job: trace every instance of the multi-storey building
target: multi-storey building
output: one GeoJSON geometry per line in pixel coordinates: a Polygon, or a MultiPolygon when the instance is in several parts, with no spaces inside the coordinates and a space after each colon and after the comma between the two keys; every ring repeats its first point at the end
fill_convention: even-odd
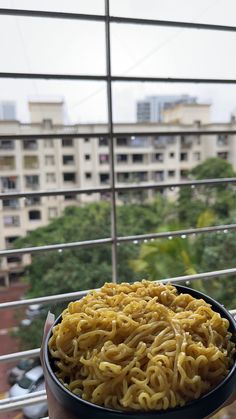
{"type": "MultiPolygon", "coordinates": [[[[1,135],[33,134],[39,137],[21,141],[16,139],[0,138],[0,189],[2,193],[26,191],[98,187],[108,185],[110,180],[109,167],[109,152],[108,139],[101,134],[107,131],[107,124],[94,124],[64,125],[63,102],[48,103],[30,102],[29,106],[32,123],[24,124],[17,121],[0,121],[0,129],[1,135]],[[63,138],[63,133],[85,133],[84,139],[63,138]],[[57,139],[40,139],[40,134],[60,133],[57,139]],[[96,138],[90,138],[90,133],[102,133],[96,138]]],[[[194,135],[168,136],[160,133],[168,131],[196,130],[200,127],[205,130],[231,130],[236,128],[236,120],[229,123],[210,123],[209,114],[210,106],[197,104],[180,104],[165,110],[163,124],[115,124],[113,132],[120,133],[124,132],[128,135],[115,137],[115,179],[118,186],[127,185],[127,182],[145,184],[157,182],[176,182],[186,179],[189,170],[210,156],[216,156],[229,160],[236,170],[236,137],[231,135],[194,135]],[[151,134],[134,137],[132,133],[137,131],[151,134]],[[160,132],[159,136],[154,136],[151,132],[160,132]]],[[[102,198],[107,199],[106,194],[90,194],[41,197],[3,199],[0,203],[0,248],[10,248],[17,237],[24,236],[35,228],[48,224],[53,218],[59,216],[68,205],[94,201],[102,198]]],[[[7,284],[23,271],[23,266],[30,261],[26,257],[11,256],[2,258],[0,268],[1,284],[7,284]]],[[[176,193],[168,188],[167,192],[173,199],[176,193]]]]}
{"type": "Polygon", "coordinates": [[[197,103],[197,98],[186,94],[184,95],[164,95],[148,96],[143,100],[137,101],[136,108],[136,114],[137,122],[159,122],[159,123],[164,121],[164,111],[170,106],[180,104],[184,104],[188,103],[195,104],[197,103]]]}

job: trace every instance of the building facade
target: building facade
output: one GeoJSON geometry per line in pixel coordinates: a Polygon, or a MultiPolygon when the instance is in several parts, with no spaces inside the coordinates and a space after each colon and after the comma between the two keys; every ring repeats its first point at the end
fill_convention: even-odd
{"type": "MultiPolygon", "coordinates": [[[[29,105],[32,123],[24,125],[18,121],[0,121],[0,131],[2,136],[0,142],[0,187],[1,193],[44,190],[86,188],[108,186],[110,181],[109,166],[109,151],[108,138],[101,135],[107,131],[107,124],[94,124],[64,125],[63,102],[48,103],[32,102],[29,105]],[[37,139],[18,140],[3,138],[9,134],[15,135],[19,134],[37,135],[37,139]],[[84,138],[63,138],[63,133],[85,133],[84,138]],[[40,134],[60,133],[56,139],[40,139],[40,134]],[[92,132],[102,133],[97,138],[89,137],[92,132]]],[[[167,110],[163,117],[167,121],[160,124],[118,124],[114,126],[114,132],[119,133],[126,132],[127,136],[116,136],[114,149],[115,157],[115,179],[117,185],[124,186],[128,183],[150,184],[157,182],[176,182],[186,179],[189,170],[209,157],[216,156],[226,159],[236,168],[236,137],[231,135],[191,136],[184,135],[178,136],[162,135],[161,132],[173,131],[196,130],[200,128],[206,130],[228,130],[236,128],[236,121],[222,124],[212,124],[209,120],[210,106],[182,104],[167,110]],[[150,135],[134,137],[132,133],[137,132],[150,132],[150,135]],[[160,132],[158,136],[151,135],[156,131],[160,132]]],[[[36,197],[3,199],[0,203],[0,249],[10,249],[17,237],[24,236],[38,227],[46,225],[54,218],[62,214],[67,205],[79,205],[96,200],[110,198],[106,193],[81,194],[73,195],[69,193],[63,196],[36,197]]],[[[7,285],[22,273],[25,265],[31,261],[28,255],[2,258],[0,263],[0,284],[7,285]]],[[[165,190],[170,198],[174,198],[177,191],[165,190]]],[[[149,190],[150,199],[154,192],[149,190]]],[[[123,197],[121,193],[118,199],[123,197]]]]}

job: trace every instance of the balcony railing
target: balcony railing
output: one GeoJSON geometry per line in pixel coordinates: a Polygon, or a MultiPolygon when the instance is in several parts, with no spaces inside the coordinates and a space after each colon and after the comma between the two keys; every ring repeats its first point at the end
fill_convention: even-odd
{"type": "MultiPolygon", "coordinates": [[[[163,188],[205,185],[212,185],[236,183],[236,178],[195,180],[195,181],[148,183],[136,185],[117,186],[115,182],[114,155],[114,142],[115,138],[138,137],[142,138],[150,136],[157,137],[154,145],[158,148],[163,146],[163,136],[171,137],[187,135],[195,136],[211,135],[236,135],[236,130],[206,130],[198,129],[194,130],[164,131],[154,132],[150,129],[146,132],[129,132],[115,133],[113,124],[112,111],[112,83],[124,82],[191,83],[218,84],[236,84],[236,79],[182,78],[148,77],[116,76],[111,74],[111,53],[110,30],[111,24],[129,24],[158,26],[221,31],[236,32],[236,27],[220,25],[185,22],[166,21],[149,19],[141,19],[110,16],[109,9],[109,0],[105,0],[105,15],[94,15],[48,11],[12,9],[0,9],[0,15],[37,18],[82,20],[103,22],[105,26],[106,40],[106,75],[102,75],[22,73],[0,72],[0,78],[11,79],[32,79],[105,81],[107,86],[108,132],[102,133],[93,133],[88,136],[92,139],[106,138],[109,145],[109,155],[110,181],[109,186],[94,188],[74,188],[49,191],[43,190],[36,190],[17,192],[0,193],[0,199],[25,198],[64,195],[68,194],[72,196],[85,193],[109,193],[111,197],[111,234],[108,238],[17,249],[5,249],[0,251],[0,256],[18,256],[23,254],[83,247],[97,246],[110,244],[112,248],[112,281],[116,283],[117,273],[117,244],[124,242],[132,242],[136,244],[145,240],[152,240],[161,238],[184,237],[188,235],[208,233],[219,231],[226,232],[230,230],[236,230],[236,224],[199,228],[194,228],[133,236],[118,236],[116,225],[116,192],[153,189],[158,190],[163,188]]],[[[85,295],[88,291],[79,291],[77,292],[3,303],[0,304],[0,310],[24,307],[30,304],[45,304],[78,299],[85,295]]],[[[8,141],[13,140],[18,140],[32,146],[33,151],[35,147],[33,140],[57,139],[61,138],[71,140],[86,138],[89,134],[83,133],[66,133],[62,132],[57,134],[12,135],[0,135],[0,140],[8,141]]],[[[28,405],[35,404],[46,400],[46,395],[44,391],[12,399],[4,399],[0,401],[0,412],[4,412],[18,409],[28,405]]],[[[236,267],[234,268],[202,273],[194,275],[175,277],[167,280],[175,283],[189,283],[198,279],[206,279],[236,274],[236,267]]],[[[39,356],[39,347],[28,351],[24,351],[0,356],[0,363],[16,361],[22,358],[39,356]]],[[[236,316],[236,309],[230,312],[236,316]]],[[[168,281],[164,278],[162,282],[168,281]]]]}

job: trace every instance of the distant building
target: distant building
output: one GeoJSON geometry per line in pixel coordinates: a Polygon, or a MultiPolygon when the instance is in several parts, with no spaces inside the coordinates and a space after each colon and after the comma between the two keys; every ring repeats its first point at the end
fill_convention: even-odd
{"type": "MultiPolygon", "coordinates": [[[[0,121],[0,132],[7,137],[0,138],[0,193],[28,191],[101,187],[110,184],[109,149],[109,140],[101,134],[107,131],[107,124],[85,124],[65,125],[64,115],[64,105],[62,101],[38,102],[30,101],[29,106],[31,123],[22,123],[16,120],[0,121]],[[7,134],[27,134],[30,138],[20,141],[14,138],[8,139],[7,134]],[[66,138],[62,134],[85,133],[83,138],[66,138]],[[57,138],[42,139],[41,134],[57,134],[57,138]],[[95,132],[99,134],[95,138],[89,136],[95,132]]],[[[187,178],[189,170],[209,157],[218,157],[228,160],[236,171],[236,135],[229,134],[211,135],[183,135],[184,130],[197,130],[200,124],[203,131],[231,130],[236,128],[236,120],[229,123],[210,123],[210,105],[183,103],[168,107],[162,113],[163,123],[120,123],[114,125],[114,132],[127,134],[118,136],[114,140],[115,180],[117,186],[125,186],[129,183],[150,184],[157,182],[178,182],[187,178]],[[167,131],[181,131],[182,135],[167,135],[167,131]],[[151,132],[146,136],[133,135],[134,132],[151,132]],[[153,132],[160,132],[155,136],[153,132]]],[[[10,249],[16,239],[39,227],[45,226],[54,218],[60,216],[68,205],[80,205],[87,202],[109,199],[109,193],[103,192],[90,194],[71,194],[48,196],[34,196],[23,198],[9,197],[0,201],[0,249],[10,249]]],[[[18,278],[24,271],[24,267],[31,262],[29,255],[11,255],[0,258],[0,285],[7,285],[18,278]]],[[[166,188],[162,191],[171,199],[175,199],[178,191],[166,188]]],[[[118,204],[124,199],[124,192],[117,192],[118,204]]],[[[148,189],[148,198],[152,199],[155,194],[154,189],[148,189]]]]}
{"type": "Polygon", "coordinates": [[[16,106],[15,102],[9,101],[3,101],[1,102],[0,103],[0,120],[16,120],[16,106]]]}
{"type": "Polygon", "coordinates": [[[137,122],[163,122],[163,110],[167,108],[172,105],[183,103],[187,103],[196,104],[197,102],[197,98],[192,96],[186,95],[165,95],[149,96],[142,100],[137,102],[136,112],[137,122]]]}

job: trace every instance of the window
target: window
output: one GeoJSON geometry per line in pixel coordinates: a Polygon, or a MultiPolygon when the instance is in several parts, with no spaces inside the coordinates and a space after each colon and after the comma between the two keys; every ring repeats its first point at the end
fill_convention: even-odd
{"type": "Polygon", "coordinates": [[[132,175],[132,181],[136,181],[140,182],[147,181],[148,179],[148,173],[146,172],[134,172],[130,175],[132,175]]]}
{"type": "Polygon", "coordinates": [[[106,137],[100,137],[99,140],[99,146],[108,146],[108,138],[106,137]]]}
{"type": "Polygon", "coordinates": [[[11,150],[15,148],[15,145],[14,140],[0,140],[0,149],[3,150],[11,150]]]}
{"type": "Polygon", "coordinates": [[[23,149],[26,150],[37,150],[38,146],[37,140],[33,139],[31,140],[23,140],[23,149]]]}
{"type": "Polygon", "coordinates": [[[155,156],[155,161],[162,162],[164,161],[164,154],[162,153],[156,153],[155,156]]]}
{"type": "Polygon", "coordinates": [[[53,139],[45,139],[44,142],[44,147],[47,148],[53,148],[54,144],[53,139]]]}
{"type": "Polygon", "coordinates": [[[38,189],[37,188],[39,187],[39,176],[37,175],[28,175],[26,176],[25,177],[25,182],[26,188],[38,189]]]}
{"type": "Polygon", "coordinates": [[[25,205],[28,206],[40,205],[41,201],[41,198],[36,196],[32,197],[29,197],[25,199],[25,205]]]}
{"type": "Polygon", "coordinates": [[[116,159],[117,159],[117,163],[124,163],[128,161],[128,155],[124,154],[117,154],[116,159]]]}
{"type": "Polygon", "coordinates": [[[75,183],[76,181],[76,174],[74,172],[70,172],[68,173],[63,173],[63,178],[64,182],[71,182],[75,183]]]}
{"type": "Polygon", "coordinates": [[[38,210],[31,210],[30,212],[29,210],[28,216],[29,220],[40,220],[41,218],[41,212],[38,210]]]}
{"type": "Polygon", "coordinates": [[[3,209],[18,209],[20,207],[19,203],[19,199],[15,198],[11,198],[13,199],[9,199],[3,200],[3,209]]]}
{"type": "Polygon", "coordinates": [[[103,183],[108,183],[109,181],[109,174],[107,173],[100,173],[99,178],[100,176],[100,182],[103,183]]]}
{"type": "Polygon", "coordinates": [[[84,137],[84,142],[87,143],[91,140],[87,137],[85,139],[84,137]]]}
{"type": "Polygon", "coordinates": [[[201,138],[198,134],[198,136],[196,136],[196,143],[197,145],[201,145],[201,138]]]}
{"type": "Polygon", "coordinates": [[[175,175],[175,170],[169,170],[168,173],[168,177],[174,177],[175,175]]]}
{"type": "Polygon", "coordinates": [[[91,160],[91,155],[89,154],[85,154],[85,160],[88,160],[86,161],[91,160]]]}
{"type": "Polygon", "coordinates": [[[21,264],[22,262],[22,258],[23,257],[19,256],[13,255],[15,256],[8,256],[7,259],[7,263],[10,264],[21,264]]]}
{"type": "Polygon", "coordinates": [[[220,134],[219,136],[218,134],[217,141],[217,146],[224,146],[228,145],[228,135],[226,134],[220,134]]]}
{"type": "Polygon", "coordinates": [[[14,242],[16,240],[20,237],[18,236],[9,236],[11,237],[7,237],[5,238],[6,248],[8,248],[12,247],[12,245],[14,242]]]}
{"type": "Polygon", "coordinates": [[[62,156],[63,164],[64,165],[74,165],[75,162],[74,157],[73,155],[64,155],[62,156]]]}
{"type": "Polygon", "coordinates": [[[169,154],[169,158],[174,158],[175,157],[175,153],[174,152],[170,152],[169,154]]]}
{"type": "Polygon", "coordinates": [[[87,179],[91,179],[92,177],[92,176],[91,172],[86,172],[85,175],[86,180],[87,179]]]}
{"type": "Polygon", "coordinates": [[[188,175],[189,171],[187,170],[180,170],[180,176],[181,180],[187,180],[188,179],[188,175]]]}
{"type": "Polygon", "coordinates": [[[17,178],[16,176],[12,176],[10,177],[2,177],[2,187],[3,191],[14,190],[18,189],[17,188],[17,178]]]}
{"type": "Polygon", "coordinates": [[[99,163],[101,164],[105,164],[109,163],[109,155],[107,154],[99,154],[99,163]]]}
{"type": "Polygon", "coordinates": [[[70,139],[68,139],[66,138],[61,140],[62,147],[73,147],[74,143],[73,144],[73,139],[68,138],[70,139]]]}
{"type": "Polygon", "coordinates": [[[188,159],[188,154],[186,153],[180,153],[180,161],[187,161],[188,159]]]}
{"type": "Polygon", "coordinates": [[[48,208],[48,217],[49,219],[53,219],[53,218],[57,217],[58,213],[58,209],[55,207],[52,207],[48,208]]]}
{"type": "Polygon", "coordinates": [[[193,159],[196,161],[200,161],[201,159],[201,153],[199,152],[194,152],[193,155],[193,159]]]}
{"type": "Polygon", "coordinates": [[[122,137],[118,138],[117,137],[116,142],[117,146],[127,146],[128,144],[128,138],[122,137]]]}
{"type": "Polygon", "coordinates": [[[141,154],[133,154],[132,157],[132,162],[135,163],[142,163],[144,159],[144,156],[141,154]]]}
{"type": "Polygon", "coordinates": [[[48,166],[55,165],[55,159],[53,155],[46,155],[45,158],[45,165],[48,166]]]}
{"type": "Polygon", "coordinates": [[[75,195],[67,194],[66,194],[64,198],[64,199],[70,201],[68,200],[72,200],[76,199],[75,195]]]}
{"type": "Polygon", "coordinates": [[[128,181],[130,177],[130,173],[126,172],[118,172],[117,175],[117,181],[120,182],[126,182],[128,181]]]}
{"type": "Polygon", "coordinates": [[[55,173],[46,173],[46,182],[49,183],[55,183],[56,181],[56,177],[55,173]]]}
{"type": "Polygon", "coordinates": [[[153,174],[153,180],[157,182],[164,181],[164,171],[155,171],[153,174]]]}
{"type": "Polygon", "coordinates": [[[8,216],[3,216],[3,222],[5,227],[12,226],[16,226],[14,227],[20,226],[20,217],[17,215],[13,216],[7,215],[8,216]]]}
{"type": "Polygon", "coordinates": [[[228,152],[218,152],[217,155],[217,157],[222,159],[227,160],[228,158],[228,152]]]}
{"type": "Polygon", "coordinates": [[[24,163],[24,168],[29,169],[37,169],[39,167],[39,163],[38,158],[37,156],[24,156],[24,157],[23,161],[24,159],[23,165],[24,163]]]}
{"type": "Polygon", "coordinates": [[[15,169],[15,158],[12,156],[0,156],[0,169],[3,170],[11,170],[15,169]]]}

